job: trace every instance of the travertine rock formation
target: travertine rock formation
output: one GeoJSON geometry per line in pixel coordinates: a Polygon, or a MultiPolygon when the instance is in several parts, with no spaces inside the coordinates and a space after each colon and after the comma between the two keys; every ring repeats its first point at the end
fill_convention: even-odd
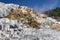
{"type": "MultiPolygon", "coordinates": [[[[32,11],[30,8],[24,7],[19,7],[18,9],[14,10],[12,10],[10,14],[4,17],[5,18],[11,19],[14,20],[23,20],[24,22],[24,24],[28,25],[34,28],[39,28],[39,23],[34,19],[36,19],[36,14],[33,9],[32,11]],[[35,14],[35,17],[32,16],[34,16],[35,14]],[[32,15],[31,16],[31,14],[32,14],[32,15]]],[[[37,17],[38,17],[38,16],[37,15],[37,17]]]]}
{"type": "Polygon", "coordinates": [[[10,4],[0,3],[0,40],[60,40],[60,31],[57,30],[60,30],[60,22],[59,22],[54,19],[50,17],[48,17],[44,14],[40,14],[34,10],[30,8],[24,6],[20,6],[15,4],[10,4]]]}
{"type": "Polygon", "coordinates": [[[53,29],[60,30],[60,24],[53,24],[52,27],[53,29]]]}

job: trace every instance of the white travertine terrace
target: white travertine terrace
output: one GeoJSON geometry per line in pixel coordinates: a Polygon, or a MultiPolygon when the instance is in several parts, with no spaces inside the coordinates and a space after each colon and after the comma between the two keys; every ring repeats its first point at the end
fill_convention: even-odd
{"type": "MultiPolygon", "coordinates": [[[[45,17],[45,15],[44,14],[40,14],[41,16],[38,17],[38,16],[35,15],[35,14],[33,14],[34,12],[30,12],[31,13],[32,17],[36,17],[36,19],[35,20],[40,23],[40,26],[39,27],[40,27],[40,29],[35,29],[35,28],[30,27],[28,28],[28,26],[27,25],[24,25],[22,21],[18,21],[18,20],[12,20],[12,19],[8,19],[8,18],[0,18],[0,40],[60,40],[60,31],[57,30],[56,29],[53,29],[51,28],[53,26],[53,28],[56,26],[53,26],[53,24],[55,25],[55,24],[59,24],[60,25],[60,22],[59,22],[54,19],[50,17],[45,17]],[[45,18],[43,18],[44,16],[45,18]]],[[[11,11],[11,9],[14,9],[14,10],[17,9],[20,6],[15,4],[5,4],[5,3],[0,3],[0,17],[3,17],[9,14],[10,11],[11,11]]],[[[26,13],[27,11],[23,9],[29,8],[28,7],[21,6],[22,8],[21,10],[22,10],[22,12],[25,12],[26,13]]],[[[31,9],[32,10],[32,9],[31,9]]],[[[56,25],[57,26],[57,25],[56,25]]],[[[60,26],[59,26],[60,27],[60,26]]],[[[58,27],[57,28],[58,28],[58,27]]],[[[60,30],[60,29],[59,30],[60,30]]]]}

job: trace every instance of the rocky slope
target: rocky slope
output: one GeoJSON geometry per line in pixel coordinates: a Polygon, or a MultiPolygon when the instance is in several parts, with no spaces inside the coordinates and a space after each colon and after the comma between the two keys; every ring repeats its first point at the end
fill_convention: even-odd
{"type": "Polygon", "coordinates": [[[15,4],[10,4],[0,3],[0,40],[60,40],[60,22],[59,22],[54,19],[50,17],[48,17],[44,14],[40,14],[34,10],[30,8],[24,6],[20,6],[15,4]]]}

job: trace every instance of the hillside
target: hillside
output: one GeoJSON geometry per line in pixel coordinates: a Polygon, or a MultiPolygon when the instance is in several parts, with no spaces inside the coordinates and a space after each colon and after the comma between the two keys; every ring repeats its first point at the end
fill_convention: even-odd
{"type": "Polygon", "coordinates": [[[55,19],[60,19],[60,8],[58,6],[57,8],[50,10],[46,11],[45,14],[46,14],[50,17],[57,18],[55,19]]]}

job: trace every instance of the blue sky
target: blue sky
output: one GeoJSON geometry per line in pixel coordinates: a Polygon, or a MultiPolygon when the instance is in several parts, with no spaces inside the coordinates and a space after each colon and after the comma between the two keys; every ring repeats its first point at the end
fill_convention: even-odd
{"type": "Polygon", "coordinates": [[[19,5],[23,6],[27,6],[34,9],[38,10],[42,10],[40,11],[45,10],[53,9],[57,7],[60,7],[60,0],[0,0],[0,2],[9,3],[19,4],[19,5]]]}

